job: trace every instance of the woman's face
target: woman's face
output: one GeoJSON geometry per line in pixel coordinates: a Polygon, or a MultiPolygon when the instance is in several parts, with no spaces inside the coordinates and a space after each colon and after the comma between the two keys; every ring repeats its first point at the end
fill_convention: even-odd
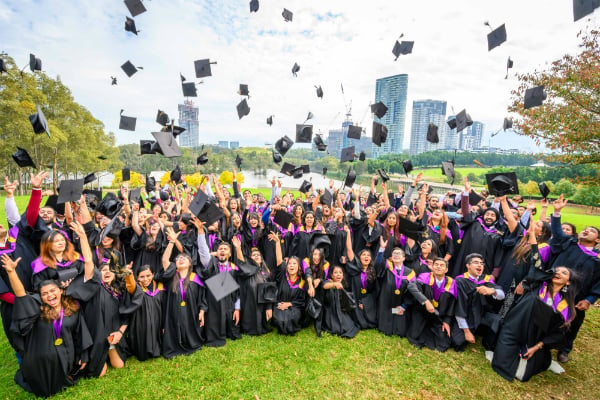
{"type": "Polygon", "coordinates": [[[58,286],[54,284],[46,284],[40,288],[40,296],[42,303],[54,308],[59,306],[61,303],[62,294],[62,290],[58,286]]]}
{"type": "Polygon", "coordinates": [[[153,215],[158,216],[159,214],[162,210],[161,206],[159,205],[154,205],[152,209],[153,215]]]}
{"type": "Polygon", "coordinates": [[[570,273],[568,269],[564,267],[557,267],[555,271],[555,275],[552,279],[553,284],[560,286],[565,286],[569,284],[570,277],[570,273]]]}
{"type": "Polygon", "coordinates": [[[179,254],[175,259],[175,264],[177,271],[186,270],[190,268],[191,264],[189,257],[183,254],[179,254]]]}
{"type": "Polygon", "coordinates": [[[295,207],[294,210],[294,215],[298,217],[300,217],[302,215],[303,211],[302,207],[295,207]]]}
{"type": "Polygon", "coordinates": [[[299,267],[297,260],[294,258],[290,258],[288,261],[286,269],[289,276],[290,275],[297,275],[299,267]]]}
{"type": "Polygon", "coordinates": [[[109,284],[112,283],[115,277],[115,273],[111,271],[109,265],[105,264],[101,267],[100,273],[101,271],[102,280],[105,284],[109,284]]]}
{"type": "Polygon", "coordinates": [[[152,281],[154,276],[151,270],[147,269],[142,271],[138,274],[138,281],[141,286],[145,287],[149,287],[152,281]]]}
{"type": "Polygon", "coordinates": [[[156,236],[160,230],[160,227],[158,223],[154,223],[150,225],[150,233],[152,236],[156,236]]]}
{"type": "Polygon", "coordinates": [[[114,243],[114,239],[107,236],[105,236],[102,240],[102,247],[106,248],[110,248],[113,244],[114,243]]]}
{"type": "Polygon", "coordinates": [[[573,235],[573,231],[571,226],[567,224],[562,224],[561,226],[562,230],[565,235],[571,236],[573,235]]]}
{"type": "Polygon", "coordinates": [[[250,226],[253,228],[257,228],[258,224],[259,221],[255,218],[250,218],[248,221],[250,226]]]}
{"type": "MultiPolygon", "coordinates": [[[[542,234],[543,222],[541,221],[536,221],[534,224],[534,231],[536,236],[540,236],[542,234]]],[[[564,233],[564,230],[563,231],[564,233]]]]}
{"type": "Polygon", "coordinates": [[[343,219],[344,215],[344,211],[342,208],[338,207],[336,207],[334,213],[335,218],[336,220],[340,220],[343,219]]]}
{"type": "Polygon", "coordinates": [[[435,209],[433,213],[432,214],[432,220],[436,220],[437,221],[441,220],[442,216],[442,211],[439,209],[435,209]]]}
{"type": "Polygon", "coordinates": [[[51,248],[52,252],[56,253],[60,253],[65,251],[66,247],[66,241],[65,237],[61,234],[56,234],[52,240],[52,246],[51,248]]]}
{"type": "Polygon", "coordinates": [[[335,282],[340,282],[342,281],[344,276],[343,274],[343,270],[339,267],[335,267],[332,272],[332,281],[335,282]]]}
{"type": "Polygon", "coordinates": [[[241,225],[241,219],[240,215],[236,213],[237,214],[233,214],[232,219],[232,224],[236,227],[240,227],[241,225]]]}
{"type": "Polygon", "coordinates": [[[408,206],[404,205],[402,205],[398,210],[397,212],[399,217],[406,218],[407,215],[409,210],[408,206]]]}
{"type": "Polygon", "coordinates": [[[305,217],[305,225],[311,227],[313,226],[314,222],[314,215],[311,214],[307,214],[305,217]]]}
{"type": "Polygon", "coordinates": [[[362,252],[360,256],[360,260],[362,265],[365,266],[370,264],[372,258],[370,252],[368,251],[364,251],[366,252],[362,252]]]}
{"type": "Polygon", "coordinates": [[[423,243],[421,245],[421,249],[423,254],[430,254],[431,252],[432,247],[432,243],[430,239],[423,241],[423,243]]]}
{"type": "Polygon", "coordinates": [[[260,252],[255,250],[256,251],[252,251],[251,255],[251,259],[257,264],[259,265],[262,264],[262,256],[260,252]]]}
{"type": "Polygon", "coordinates": [[[321,260],[321,254],[319,250],[318,249],[314,249],[312,253],[312,260],[313,264],[319,264],[321,260]]]}
{"type": "Polygon", "coordinates": [[[231,211],[237,211],[238,204],[236,200],[234,199],[230,199],[229,202],[229,207],[231,211]]]}
{"type": "Polygon", "coordinates": [[[326,217],[330,217],[331,215],[331,209],[328,205],[324,205],[323,208],[323,216],[326,217]]]}
{"type": "Polygon", "coordinates": [[[389,213],[386,219],[388,227],[395,227],[397,222],[397,218],[395,214],[393,213],[389,213]]]}

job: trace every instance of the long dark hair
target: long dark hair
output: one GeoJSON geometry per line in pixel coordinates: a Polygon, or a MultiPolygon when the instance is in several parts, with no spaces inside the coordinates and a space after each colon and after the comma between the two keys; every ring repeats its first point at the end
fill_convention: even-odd
{"type": "MultiPolygon", "coordinates": [[[[371,260],[366,270],[367,274],[367,282],[370,283],[374,282],[376,279],[376,274],[375,269],[373,263],[373,257],[371,257],[371,260]]],[[[362,265],[360,261],[360,258],[362,254],[366,252],[371,252],[367,249],[360,250],[357,256],[358,258],[358,265],[362,270],[362,265]]]]}
{"type": "MultiPolygon", "coordinates": [[[[59,283],[55,280],[45,280],[39,285],[41,294],[41,290],[44,286],[51,285],[56,286],[61,292],[61,304],[63,308],[64,312],[64,316],[70,316],[74,314],[79,311],[79,304],[76,300],[69,296],[65,296],[65,291],[61,289],[59,283]]],[[[49,323],[53,322],[59,318],[59,313],[52,307],[44,303],[42,303],[40,307],[41,313],[40,318],[49,323]]]]}
{"type": "MultiPolygon", "coordinates": [[[[177,256],[183,256],[187,258],[189,262],[188,272],[183,282],[183,288],[187,291],[189,284],[190,280],[190,276],[193,271],[192,260],[190,256],[185,253],[181,253],[177,256]]],[[[172,280],[171,286],[171,290],[173,293],[177,293],[177,289],[179,288],[179,279],[182,277],[179,275],[179,271],[177,271],[175,276],[172,280]]]]}
{"type": "Polygon", "coordinates": [[[325,279],[324,265],[326,261],[322,250],[318,248],[314,248],[310,253],[309,262],[309,266],[312,272],[313,279],[325,279]],[[313,260],[313,255],[316,250],[319,255],[319,263],[314,265],[313,260]]]}
{"type": "MultiPolygon", "coordinates": [[[[570,327],[571,322],[573,321],[576,316],[576,311],[575,307],[576,301],[576,297],[579,287],[580,276],[572,269],[565,266],[558,266],[553,269],[555,270],[560,267],[565,268],[569,271],[569,282],[571,283],[563,288],[562,294],[568,305],[569,317],[567,321],[561,326],[565,327],[570,327]]],[[[548,281],[548,285],[552,285],[552,278],[548,281]]]]}

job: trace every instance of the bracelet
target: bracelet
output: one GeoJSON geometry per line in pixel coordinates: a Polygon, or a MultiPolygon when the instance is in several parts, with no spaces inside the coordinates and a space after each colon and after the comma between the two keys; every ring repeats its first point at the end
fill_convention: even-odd
{"type": "Polygon", "coordinates": [[[536,345],[539,351],[540,350],[543,348],[543,342],[540,342],[536,345]]]}
{"type": "Polygon", "coordinates": [[[124,335],[124,333],[125,332],[121,331],[121,329],[119,329],[118,332],[122,334],[120,335],[124,335]]]}

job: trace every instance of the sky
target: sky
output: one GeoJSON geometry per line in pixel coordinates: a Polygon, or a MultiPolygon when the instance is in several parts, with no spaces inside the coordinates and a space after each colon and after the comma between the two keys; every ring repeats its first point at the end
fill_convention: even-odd
{"type": "Polygon", "coordinates": [[[218,63],[212,66],[212,75],[198,85],[198,97],[189,99],[199,108],[200,143],[214,144],[219,140],[239,140],[242,146],[262,146],[284,135],[295,137],[295,124],[303,122],[309,111],[313,113],[314,132],[323,134],[340,127],[350,106],[353,122],[366,127],[370,137],[372,116],[368,105],[374,102],[376,79],[397,74],[409,74],[404,147],[408,148],[413,100],[433,99],[448,101],[448,114],[466,109],[473,119],[485,123],[483,145],[539,152],[532,140],[504,131],[490,139],[490,134],[501,129],[512,90],[519,86],[515,74],[547,69],[549,63],[565,54],[578,52],[577,32],[598,25],[600,11],[573,23],[572,1],[566,0],[505,0],[501,1],[461,0],[410,1],[406,0],[282,0],[261,0],[258,13],[249,13],[249,0],[144,0],[147,12],[135,17],[138,36],[124,30],[125,17],[130,15],[122,0],[102,0],[75,2],[68,0],[0,0],[0,49],[13,57],[19,66],[27,65],[30,52],[42,59],[44,71],[51,76],[58,76],[71,90],[75,100],[105,124],[105,129],[115,133],[117,145],[137,143],[142,139],[152,139],[151,132],[160,128],[155,119],[158,108],[177,119],[177,105],[183,102],[180,73],[190,81],[201,81],[194,76],[194,60],[207,58],[218,63]],[[487,22],[494,28],[506,23],[507,41],[498,48],[487,51],[487,22]],[[237,93],[239,84],[249,84],[251,113],[239,121],[235,107],[243,98],[237,93]],[[395,62],[391,49],[402,33],[403,39],[415,42],[412,54],[400,56],[395,62]],[[136,132],[118,130],[120,109],[125,115],[137,117],[136,132]],[[119,67],[128,60],[144,68],[129,79],[119,67]],[[292,22],[285,22],[281,14],[284,7],[294,13],[292,22]],[[515,64],[506,80],[506,61],[509,55],[515,64]],[[315,85],[323,86],[323,100],[316,96],[315,85]],[[295,62],[301,66],[296,78],[290,71],[295,62]],[[272,127],[265,124],[268,115],[274,115],[272,127]],[[112,86],[110,76],[116,76],[119,84],[112,86]]]}

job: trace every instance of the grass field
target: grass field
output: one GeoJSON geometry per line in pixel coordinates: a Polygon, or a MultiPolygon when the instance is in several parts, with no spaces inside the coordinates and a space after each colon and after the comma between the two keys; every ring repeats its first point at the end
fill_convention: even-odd
{"type": "MultiPolygon", "coordinates": [[[[438,182],[446,182],[446,177],[442,173],[441,168],[437,167],[438,168],[419,169],[412,172],[413,174],[416,173],[423,172],[426,180],[438,182]]],[[[465,177],[472,173],[477,176],[487,173],[491,168],[472,167],[456,167],[455,171],[459,172],[463,177],[465,177]]],[[[460,181],[459,184],[463,184],[460,181]]]]}

